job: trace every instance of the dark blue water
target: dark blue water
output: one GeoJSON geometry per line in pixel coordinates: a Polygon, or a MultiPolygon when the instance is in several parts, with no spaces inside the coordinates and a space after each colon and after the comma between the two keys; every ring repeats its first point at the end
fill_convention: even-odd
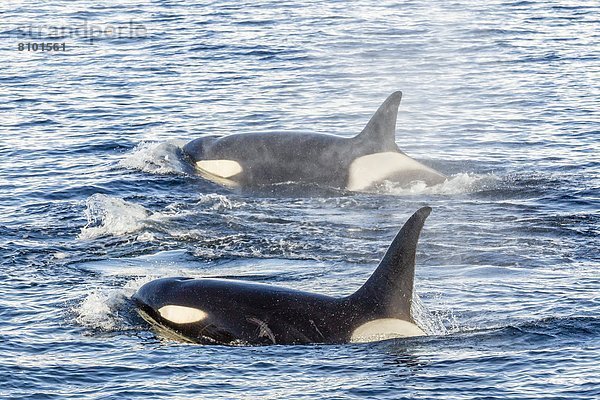
{"type": "Polygon", "coordinates": [[[40,2],[9,1],[1,3],[0,58],[0,398],[146,399],[157,398],[455,398],[600,398],[600,246],[600,7],[596,1],[344,2],[183,2],[142,1],[40,2]],[[412,212],[425,204],[433,207],[418,249],[416,288],[420,298],[414,311],[429,337],[340,346],[223,347],[182,344],[156,336],[136,314],[128,298],[140,285],[156,277],[173,275],[234,277],[336,295],[350,294],[368,277],[398,229],[412,212]],[[449,182],[435,187],[387,185],[375,194],[330,193],[326,196],[253,196],[230,192],[187,173],[177,156],[179,144],[205,133],[262,132],[315,132],[351,136],[358,133],[385,97],[397,89],[405,92],[398,119],[397,142],[405,152],[451,176],[449,182]],[[48,41],[66,43],[66,52],[18,51],[18,44],[48,41]],[[134,34],[105,33],[107,27],[136,27],[134,34]],[[64,38],[45,38],[53,28],[69,28],[64,38]],[[101,27],[103,34],[84,33],[83,26],[101,27]]]}

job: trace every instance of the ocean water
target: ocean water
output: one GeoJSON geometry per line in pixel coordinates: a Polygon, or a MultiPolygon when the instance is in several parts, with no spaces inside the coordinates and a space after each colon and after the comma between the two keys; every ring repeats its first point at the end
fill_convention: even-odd
{"type": "Polygon", "coordinates": [[[138,0],[49,2],[4,1],[0,10],[0,399],[238,399],[389,398],[456,399],[495,398],[600,399],[600,6],[597,1],[334,1],[187,2],[138,0]],[[249,347],[205,346],[180,343],[157,336],[136,314],[129,298],[139,286],[157,277],[178,275],[232,277],[334,295],[350,294],[368,278],[405,219],[423,204],[434,208],[422,234],[417,257],[415,314],[430,336],[365,344],[249,347]],[[396,137],[401,150],[449,175],[449,181],[435,187],[384,185],[375,193],[271,194],[252,195],[228,191],[190,173],[179,157],[181,144],[206,133],[269,132],[312,132],[351,136],[357,134],[388,94],[403,90],[396,137]],[[19,43],[65,43],[65,51],[20,51],[19,43]]]}

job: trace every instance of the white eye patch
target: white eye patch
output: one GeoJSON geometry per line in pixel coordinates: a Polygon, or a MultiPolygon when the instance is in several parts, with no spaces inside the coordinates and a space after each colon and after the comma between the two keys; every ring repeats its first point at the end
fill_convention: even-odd
{"type": "Polygon", "coordinates": [[[179,324],[185,324],[198,322],[206,318],[208,314],[202,310],[190,307],[181,306],[175,305],[168,305],[161,307],[158,311],[159,315],[163,318],[174,323],[179,324]]]}
{"type": "Polygon", "coordinates": [[[196,166],[201,170],[213,175],[223,178],[229,178],[238,174],[244,170],[239,163],[235,161],[231,160],[202,160],[197,162],[196,161],[196,166]]]}

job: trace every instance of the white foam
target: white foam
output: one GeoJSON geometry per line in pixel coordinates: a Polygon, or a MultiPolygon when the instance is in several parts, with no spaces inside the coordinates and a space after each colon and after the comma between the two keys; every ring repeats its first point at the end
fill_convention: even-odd
{"type": "Polygon", "coordinates": [[[130,281],[123,288],[99,289],[94,290],[84,298],[82,302],[72,310],[76,314],[75,321],[81,325],[91,329],[98,329],[106,331],[112,331],[125,329],[127,324],[126,320],[120,316],[120,312],[125,312],[128,307],[127,302],[130,297],[144,284],[152,279],[148,277],[130,281]]]}
{"type": "Polygon", "coordinates": [[[68,256],[68,254],[64,252],[56,252],[52,254],[52,256],[54,259],[61,260],[66,259],[68,256]]]}
{"type": "MultiPolygon", "coordinates": [[[[91,239],[108,235],[122,235],[140,230],[145,226],[145,222],[152,214],[142,206],[128,202],[122,199],[102,194],[95,194],[86,199],[86,206],[85,215],[87,219],[87,224],[82,228],[78,238],[81,239],[91,239]]],[[[148,236],[141,239],[148,240],[148,236]]]]}
{"type": "Polygon", "coordinates": [[[495,174],[482,174],[484,175],[465,173],[460,173],[450,177],[444,182],[437,185],[429,186],[423,181],[415,181],[407,186],[402,186],[396,183],[389,181],[384,181],[382,185],[378,187],[378,192],[383,193],[403,196],[412,195],[433,194],[452,195],[467,193],[471,193],[494,187],[501,181],[495,174]]]}
{"type": "Polygon", "coordinates": [[[135,147],[132,153],[118,163],[118,165],[124,168],[138,170],[149,173],[156,174],[185,174],[190,167],[181,157],[182,152],[181,147],[186,143],[183,141],[168,141],[163,143],[144,142],[135,147]]]}
{"type": "MultiPolygon", "coordinates": [[[[184,217],[193,211],[181,210],[179,205],[173,204],[166,207],[164,212],[151,212],[142,206],[117,197],[100,194],[95,194],[86,199],[86,208],[84,212],[87,220],[78,237],[80,239],[92,239],[104,236],[121,236],[141,231],[134,239],[141,242],[146,242],[158,240],[157,233],[148,230],[152,229],[161,232],[167,231],[169,225],[164,223],[170,219],[184,217]]],[[[176,230],[168,233],[175,234],[176,230]]]]}
{"type": "Polygon", "coordinates": [[[223,195],[214,193],[209,194],[204,194],[198,199],[197,203],[207,207],[211,210],[218,211],[230,210],[236,208],[242,207],[246,203],[234,201],[223,195]]]}
{"type": "MultiPolygon", "coordinates": [[[[86,199],[86,208],[84,212],[87,222],[80,232],[78,238],[84,240],[93,239],[104,236],[121,236],[138,232],[135,240],[142,242],[147,242],[159,240],[162,232],[175,237],[192,237],[196,239],[205,235],[203,231],[186,229],[182,230],[175,225],[166,223],[170,220],[198,213],[198,206],[190,209],[184,209],[185,205],[174,203],[165,207],[164,212],[152,212],[140,205],[116,197],[103,194],[95,194],[86,199]]],[[[201,194],[196,203],[203,209],[221,212],[242,207],[247,203],[232,200],[221,194],[201,194]]]]}

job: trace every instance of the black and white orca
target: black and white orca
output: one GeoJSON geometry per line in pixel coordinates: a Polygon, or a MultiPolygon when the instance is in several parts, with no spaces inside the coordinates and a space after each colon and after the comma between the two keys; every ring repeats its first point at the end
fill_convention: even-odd
{"type": "Polygon", "coordinates": [[[336,188],[352,191],[366,191],[386,180],[404,184],[419,180],[431,185],[443,183],[447,178],[443,174],[409,157],[399,149],[395,141],[395,131],[398,109],[403,93],[398,91],[390,95],[378,109],[361,133],[354,137],[341,137],[332,135],[304,133],[257,133],[233,134],[223,137],[207,135],[191,141],[184,146],[183,150],[201,176],[227,187],[256,188],[287,182],[336,188]]]}
{"type": "Polygon", "coordinates": [[[396,236],[376,270],[363,286],[347,297],[333,297],[267,285],[234,280],[220,279],[165,278],[152,281],[142,286],[133,297],[139,314],[160,331],[172,337],[195,343],[232,345],[239,344],[289,344],[361,342],[386,339],[394,337],[412,337],[426,334],[417,325],[411,313],[416,249],[419,236],[425,220],[432,208],[423,207],[413,214],[396,236]]]}

